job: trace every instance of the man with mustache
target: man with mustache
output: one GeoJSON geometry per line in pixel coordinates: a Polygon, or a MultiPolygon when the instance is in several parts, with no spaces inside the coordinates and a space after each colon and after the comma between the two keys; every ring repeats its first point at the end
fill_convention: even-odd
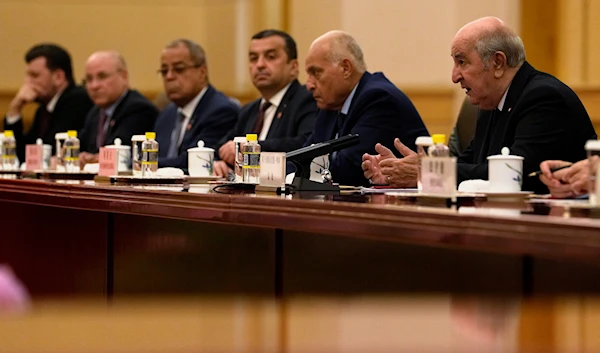
{"type": "Polygon", "coordinates": [[[71,57],[65,49],[57,45],[45,43],[33,47],[25,54],[26,68],[25,82],[11,102],[4,123],[4,130],[13,130],[17,143],[17,156],[21,162],[25,162],[25,145],[36,143],[37,138],[41,138],[44,144],[52,145],[55,150],[55,134],[72,130],[79,130],[83,127],[86,115],[93,105],[84,89],[75,85],[72,69],[71,57]],[[31,128],[25,133],[21,116],[22,109],[25,105],[33,102],[39,103],[31,128]]]}
{"type": "Polygon", "coordinates": [[[214,148],[222,137],[235,125],[239,109],[228,97],[214,88],[209,82],[207,62],[205,53],[201,46],[189,39],[178,39],[167,45],[161,55],[161,66],[158,71],[163,80],[164,88],[168,98],[172,101],[158,116],[154,129],[156,133],[156,139],[159,144],[159,167],[173,167],[187,169],[188,163],[187,149],[197,146],[198,140],[203,140],[206,147],[214,148]]]}
{"type": "Polygon", "coordinates": [[[298,67],[296,43],[287,33],[277,30],[265,30],[253,35],[249,50],[249,69],[251,78],[254,85],[261,93],[261,97],[242,108],[237,124],[222,140],[218,146],[218,156],[220,160],[215,162],[214,167],[215,174],[224,177],[230,172],[235,160],[235,147],[232,139],[237,136],[244,136],[248,133],[257,133],[262,152],[286,152],[301,148],[312,131],[314,125],[317,108],[312,96],[298,81],[298,67]]]}
{"type": "MultiPolygon", "coordinates": [[[[500,154],[502,147],[509,147],[511,154],[524,157],[523,176],[537,170],[543,160],[561,160],[574,162],[585,158],[584,143],[597,137],[589,117],[582,103],[572,90],[553,76],[535,70],[525,59],[525,51],[522,40],[500,19],[493,17],[484,17],[466,25],[458,31],[451,45],[451,54],[454,61],[452,80],[464,89],[471,103],[479,107],[479,114],[474,136],[469,147],[459,157],[457,163],[457,182],[472,179],[488,179],[487,156],[500,154]]],[[[387,183],[394,187],[416,187],[415,171],[421,164],[416,154],[403,146],[400,140],[396,140],[397,148],[402,149],[403,159],[396,159],[390,149],[377,146],[378,155],[364,155],[362,167],[365,177],[377,183],[387,183]]],[[[548,188],[536,178],[523,178],[522,190],[538,193],[548,193],[548,188]]]]}

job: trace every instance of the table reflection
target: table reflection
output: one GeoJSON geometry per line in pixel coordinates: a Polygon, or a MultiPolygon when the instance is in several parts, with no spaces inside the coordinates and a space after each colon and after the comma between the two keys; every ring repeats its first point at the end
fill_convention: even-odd
{"type": "Polygon", "coordinates": [[[600,337],[594,333],[600,323],[600,301],[595,298],[578,297],[531,299],[524,300],[513,297],[481,297],[427,296],[391,297],[299,297],[282,301],[242,297],[198,298],[132,298],[115,300],[109,305],[102,301],[90,299],[44,300],[35,302],[28,312],[19,315],[1,316],[0,323],[3,352],[231,352],[531,352],[592,352],[600,348],[600,337]]]}

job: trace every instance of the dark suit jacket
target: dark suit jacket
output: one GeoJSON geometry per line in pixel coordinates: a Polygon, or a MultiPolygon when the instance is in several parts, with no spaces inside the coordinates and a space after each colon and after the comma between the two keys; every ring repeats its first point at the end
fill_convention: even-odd
{"type": "MultiPolygon", "coordinates": [[[[369,185],[368,181],[364,176],[361,166],[363,153],[376,154],[375,147],[376,143],[380,143],[393,151],[398,157],[402,157],[392,144],[396,137],[411,149],[415,150],[415,139],[420,136],[430,136],[417,111],[407,96],[395,86],[381,73],[370,73],[366,72],[360,80],[347,115],[344,119],[339,136],[357,133],[360,137],[360,143],[355,146],[341,150],[335,154],[335,158],[331,158],[330,169],[333,181],[343,185],[369,185]]],[[[324,141],[334,138],[337,130],[337,111],[328,111],[320,110],[317,115],[317,119],[314,130],[306,145],[324,141]]]]}
{"type": "Polygon", "coordinates": [[[144,134],[145,132],[152,131],[158,112],[157,108],[145,97],[135,90],[128,90],[123,98],[116,107],[109,121],[107,130],[104,136],[104,140],[101,146],[96,146],[96,138],[100,113],[100,107],[94,106],[87,115],[83,129],[79,134],[81,146],[81,151],[92,153],[98,153],[100,147],[114,143],[115,138],[121,138],[123,145],[131,145],[131,138],[133,135],[144,134]]]}
{"type": "Polygon", "coordinates": [[[207,90],[195,109],[184,136],[178,152],[178,156],[174,158],[167,158],[172,131],[175,125],[175,121],[178,117],[177,106],[173,103],[169,104],[158,116],[154,129],[157,136],[156,140],[159,144],[159,167],[173,167],[186,169],[188,164],[187,149],[197,146],[198,140],[203,140],[206,147],[214,148],[217,144],[235,124],[238,116],[239,108],[225,95],[209,85],[207,90]]]}
{"type": "Polygon", "coordinates": [[[498,111],[484,111],[480,110],[474,137],[469,147],[459,158],[457,168],[458,182],[470,179],[488,179],[488,171],[487,156],[500,154],[502,146],[510,147],[511,154],[524,157],[522,190],[545,194],[549,190],[536,178],[527,177],[526,175],[539,169],[540,163],[545,160],[562,160],[575,162],[587,157],[584,148],[586,140],[598,138],[585,108],[575,93],[567,86],[552,76],[536,70],[526,61],[514,77],[508,92],[502,112],[498,111]],[[493,120],[498,120],[494,128],[492,124],[493,120]]]}
{"type": "MultiPolygon", "coordinates": [[[[278,107],[265,140],[259,142],[262,151],[269,152],[288,152],[302,147],[313,130],[315,122],[317,110],[316,104],[311,93],[296,80],[294,80],[283,97],[278,107]]],[[[218,154],[218,149],[224,144],[237,136],[244,136],[251,132],[258,116],[261,99],[257,99],[243,107],[240,112],[238,120],[235,126],[219,143],[216,147],[216,157],[218,154]]]]}
{"type": "Polygon", "coordinates": [[[28,144],[34,144],[37,138],[42,138],[43,142],[52,146],[54,154],[56,142],[55,134],[61,132],[65,132],[69,130],[75,130],[79,131],[84,125],[86,115],[93,105],[84,88],[70,84],[65,90],[59,98],[51,115],[46,131],[42,137],[37,135],[40,122],[40,117],[45,109],[44,107],[38,107],[34,117],[33,124],[28,132],[24,133],[22,119],[13,124],[7,124],[6,119],[4,122],[4,130],[13,130],[17,143],[17,153],[21,162],[25,162],[25,146],[28,144]]]}

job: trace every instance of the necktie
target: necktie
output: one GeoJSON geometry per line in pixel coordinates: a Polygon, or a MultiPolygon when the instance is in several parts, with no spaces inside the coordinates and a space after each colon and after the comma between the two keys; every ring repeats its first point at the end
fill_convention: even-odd
{"type": "Polygon", "coordinates": [[[172,132],[168,153],[166,157],[173,158],[178,156],[179,144],[179,139],[184,120],[187,117],[180,111],[176,119],[174,128],[172,132]]]}
{"type": "Polygon", "coordinates": [[[261,132],[263,127],[264,121],[264,116],[267,109],[272,105],[269,101],[264,101],[260,107],[258,116],[256,121],[252,130],[252,133],[259,135],[260,135],[261,132]]]}
{"type": "MultiPolygon", "coordinates": [[[[338,138],[341,134],[342,128],[346,114],[344,114],[340,112],[338,112],[338,114],[336,118],[336,125],[333,138],[338,138]]],[[[337,155],[337,151],[335,151],[330,154],[330,162],[331,162],[335,159],[337,155]]]]}
{"type": "Polygon", "coordinates": [[[96,141],[96,148],[99,148],[98,149],[104,145],[105,130],[105,126],[107,118],[107,115],[105,110],[101,108],[99,115],[97,130],[96,141]]]}
{"type": "Polygon", "coordinates": [[[37,132],[37,137],[41,138],[43,139],[48,129],[49,124],[51,117],[51,113],[47,110],[45,105],[39,108],[42,110],[40,110],[39,121],[37,132]]]}

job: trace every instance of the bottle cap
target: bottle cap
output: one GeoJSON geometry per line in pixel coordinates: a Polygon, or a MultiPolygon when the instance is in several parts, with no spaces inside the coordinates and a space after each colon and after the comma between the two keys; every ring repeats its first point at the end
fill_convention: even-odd
{"type": "Polygon", "coordinates": [[[245,136],[237,136],[239,137],[234,137],[233,142],[236,143],[245,143],[247,141],[245,136]]]}
{"type": "Polygon", "coordinates": [[[146,132],[145,135],[146,139],[155,139],[156,137],[156,133],[154,132],[146,132]]]}
{"type": "Polygon", "coordinates": [[[257,134],[247,134],[246,136],[246,140],[249,141],[257,141],[257,134]]]}
{"type": "Polygon", "coordinates": [[[446,140],[445,134],[434,134],[431,136],[434,144],[445,144],[446,140]]]}
{"type": "Polygon", "coordinates": [[[70,138],[75,137],[77,137],[77,131],[75,130],[68,130],[67,132],[67,136],[70,138]]]}
{"type": "Polygon", "coordinates": [[[418,146],[431,146],[433,145],[433,141],[431,137],[429,136],[420,136],[415,140],[415,144],[418,146]]]}
{"type": "Polygon", "coordinates": [[[600,140],[588,140],[585,145],[585,150],[590,151],[600,151],[600,140]]]}
{"type": "Polygon", "coordinates": [[[5,130],[4,132],[4,136],[7,137],[14,137],[14,132],[11,130],[5,130]]]}

